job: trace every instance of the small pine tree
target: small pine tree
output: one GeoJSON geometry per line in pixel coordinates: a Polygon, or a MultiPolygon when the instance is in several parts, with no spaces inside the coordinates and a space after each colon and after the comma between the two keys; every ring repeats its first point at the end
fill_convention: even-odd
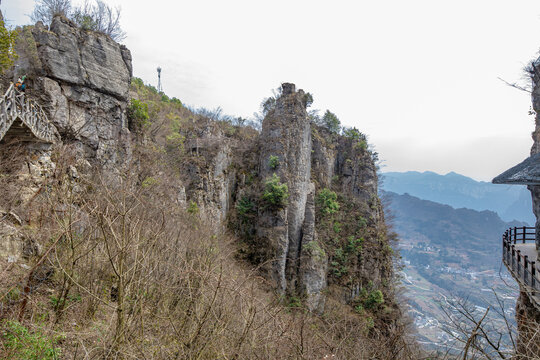
{"type": "Polygon", "coordinates": [[[334,133],[339,134],[339,133],[341,129],[341,124],[339,118],[333,113],[328,110],[327,109],[324,115],[323,114],[322,122],[325,127],[330,131],[334,133]]]}

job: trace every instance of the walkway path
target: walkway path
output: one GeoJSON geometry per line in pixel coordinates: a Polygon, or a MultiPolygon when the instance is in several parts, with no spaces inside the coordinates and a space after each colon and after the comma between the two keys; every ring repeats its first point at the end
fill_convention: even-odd
{"type": "Polygon", "coordinates": [[[24,93],[17,91],[12,83],[8,90],[0,100],[0,142],[11,128],[13,133],[23,132],[28,128],[36,139],[31,139],[45,142],[54,143],[59,140],[59,136],[57,130],[53,124],[48,120],[47,116],[39,104],[27,98],[24,93]]]}

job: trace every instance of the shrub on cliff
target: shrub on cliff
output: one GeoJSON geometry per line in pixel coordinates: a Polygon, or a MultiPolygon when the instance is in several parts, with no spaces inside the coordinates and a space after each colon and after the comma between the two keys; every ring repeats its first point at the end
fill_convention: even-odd
{"type": "Polygon", "coordinates": [[[337,194],[334,192],[326,188],[325,188],[319,192],[316,199],[316,203],[322,215],[325,216],[330,215],[336,213],[339,209],[339,204],[337,201],[337,194]]]}
{"type": "Polygon", "coordinates": [[[279,177],[274,173],[271,177],[267,178],[265,182],[265,190],[262,197],[263,202],[270,208],[281,208],[287,205],[287,201],[289,196],[288,188],[287,184],[282,184],[279,177]]]}
{"type": "Polygon", "coordinates": [[[268,164],[271,169],[276,169],[279,165],[279,157],[274,155],[270,155],[269,159],[268,164]]]}
{"type": "Polygon", "coordinates": [[[129,122],[129,128],[132,130],[139,130],[143,128],[148,125],[149,119],[148,108],[148,104],[132,98],[130,105],[127,110],[127,114],[129,122]]]}

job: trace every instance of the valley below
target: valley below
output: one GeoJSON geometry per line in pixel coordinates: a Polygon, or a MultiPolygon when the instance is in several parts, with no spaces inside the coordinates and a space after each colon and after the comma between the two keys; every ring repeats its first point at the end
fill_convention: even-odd
{"type": "Polygon", "coordinates": [[[463,341],[467,327],[459,329],[460,320],[471,323],[466,317],[479,321],[487,311],[485,323],[490,331],[502,334],[502,350],[509,349],[513,340],[509,334],[515,330],[515,305],[520,290],[502,262],[501,236],[508,227],[527,226],[527,222],[517,221],[506,222],[502,220],[496,212],[488,210],[480,211],[463,208],[456,209],[448,205],[418,198],[407,193],[384,192],[388,215],[398,236],[402,267],[399,272],[407,304],[406,311],[417,333],[418,340],[427,350],[454,353],[463,349],[463,341]]]}

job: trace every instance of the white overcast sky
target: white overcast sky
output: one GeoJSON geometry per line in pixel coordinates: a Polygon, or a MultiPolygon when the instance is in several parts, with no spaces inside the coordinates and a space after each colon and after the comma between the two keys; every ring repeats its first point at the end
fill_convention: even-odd
{"type": "MultiPolygon", "coordinates": [[[[540,46],[540,0],[358,0],[354,1],[278,0],[268,1],[246,0],[149,1],[131,0],[107,0],[109,4],[122,8],[122,25],[128,36],[124,41],[132,53],[135,76],[155,85],[157,81],[156,67],[161,65],[164,91],[190,105],[211,108],[221,106],[227,114],[249,117],[257,110],[262,99],[283,82],[292,82],[314,95],[314,108],[329,109],[337,114],[344,125],[355,126],[369,136],[370,142],[380,154],[383,171],[429,170],[444,174],[453,171],[481,180],[488,180],[527,157],[532,143],[530,135],[534,128],[534,119],[528,115],[530,95],[504,85],[497,77],[513,82],[521,79],[523,66],[538,53],[540,46]]],[[[0,8],[12,26],[31,23],[27,16],[33,8],[34,0],[3,0],[0,8]]]]}

